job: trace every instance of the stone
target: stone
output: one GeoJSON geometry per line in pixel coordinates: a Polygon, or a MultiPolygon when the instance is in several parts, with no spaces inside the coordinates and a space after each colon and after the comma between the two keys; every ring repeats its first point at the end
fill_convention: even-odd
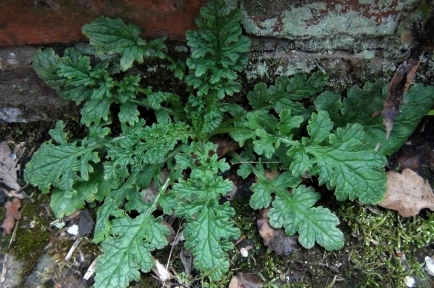
{"type": "Polygon", "coordinates": [[[45,84],[36,74],[31,64],[33,57],[37,50],[35,47],[20,46],[18,47],[6,47],[0,48],[0,122],[11,123],[19,123],[37,121],[52,121],[68,115],[78,115],[79,111],[73,102],[64,100],[52,89],[45,84]]]}
{"type": "MultiPolygon", "coordinates": [[[[259,36],[275,37],[295,40],[306,39],[321,39],[323,49],[347,49],[354,46],[356,40],[361,38],[386,37],[393,35],[400,21],[404,20],[409,12],[414,11],[420,4],[420,0],[393,0],[375,1],[365,0],[351,1],[329,0],[280,1],[274,0],[271,6],[269,0],[240,0],[243,17],[242,22],[247,33],[259,36]]],[[[319,51],[313,44],[308,51],[319,51]]]]}
{"type": "Polygon", "coordinates": [[[269,0],[238,0],[242,15],[242,24],[247,34],[257,37],[252,50],[254,51],[247,75],[249,79],[268,77],[274,74],[283,75],[292,75],[298,72],[308,73],[319,69],[331,74],[331,77],[340,77],[344,78],[353,77],[365,79],[367,75],[392,75],[396,69],[397,65],[407,57],[408,51],[406,44],[401,42],[401,38],[398,32],[404,25],[412,22],[417,14],[420,1],[416,0],[394,0],[372,1],[365,0],[351,1],[327,0],[296,0],[289,1],[273,0],[271,4],[269,0]]]}

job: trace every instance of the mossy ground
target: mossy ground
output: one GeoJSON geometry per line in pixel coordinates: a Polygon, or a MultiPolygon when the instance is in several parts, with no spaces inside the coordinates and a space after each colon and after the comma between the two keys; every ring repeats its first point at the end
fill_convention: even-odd
{"type": "MultiPolygon", "coordinates": [[[[418,287],[431,287],[430,279],[425,273],[421,264],[425,256],[433,255],[434,249],[430,246],[434,232],[434,213],[424,211],[421,215],[406,219],[401,218],[396,212],[350,202],[340,203],[336,212],[342,222],[341,227],[346,235],[346,245],[341,251],[329,252],[317,247],[307,250],[299,246],[291,256],[284,258],[272,253],[264,246],[257,230],[255,212],[239,199],[232,204],[237,211],[236,223],[242,231],[244,240],[237,245],[236,250],[231,253],[232,271],[218,283],[208,283],[207,279],[200,279],[198,274],[195,282],[190,277],[189,282],[195,284],[191,287],[227,287],[232,275],[238,272],[254,273],[269,287],[404,287],[404,277],[410,275],[418,279],[418,287]],[[244,259],[237,250],[246,243],[255,246],[248,259],[244,259]]],[[[24,205],[23,218],[17,230],[16,239],[9,251],[19,259],[24,260],[26,264],[22,269],[23,278],[32,272],[40,256],[46,253],[45,248],[56,235],[55,231],[49,231],[47,219],[41,217],[40,208],[48,203],[48,197],[42,196],[34,203],[24,205]],[[31,221],[36,221],[33,229],[25,228],[31,221]]],[[[55,248],[48,249],[59,259],[65,256],[73,241],[66,239],[56,242],[55,248]]],[[[147,273],[138,283],[132,283],[132,287],[162,287],[156,280],[147,273]]],[[[183,271],[179,258],[180,247],[174,247],[170,263],[179,274],[183,271]]],[[[84,255],[97,255],[99,249],[88,241],[80,246],[84,255]]],[[[165,262],[169,254],[170,247],[155,254],[157,258],[165,262]]],[[[3,241],[3,246],[8,240],[7,236],[3,241]]]]}
{"type": "MultiPolygon", "coordinates": [[[[396,212],[351,202],[346,202],[330,205],[322,201],[321,205],[326,206],[336,213],[341,220],[340,228],[345,232],[346,244],[342,250],[330,252],[318,247],[308,250],[298,246],[295,252],[287,258],[283,258],[269,251],[263,244],[256,227],[255,211],[250,210],[245,203],[234,204],[237,214],[237,223],[244,233],[246,239],[252,239],[255,247],[249,259],[245,261],[238,255],[233,268],[238,272],[255,273],[266,283],[266,287],[404,287],[404,277],[410,275],[418,279],[418,287],[431,287],[429,278],[423,270],[422,264],[424,257],[433,255],[434,251],[430,245],[434,234],[434,214],[427,212],[409,219],[403,219],[396,212]]],[[[325,194],[322,198],[329,198],[325,194]]]]}
{"type": "MultiPolygon", "coordinates": [[[[337,203],[333,202],[327,191],[323,191],[323,198],[320,204],[334,211],[341,220],[340,227],[345,235],[346,244],[342,250],[329,252],[317,246],[308,250],[298,246],[294,253],[287,258],[278,256],[264,245],[256,225],[256,212],[248,206],[248,189],[241,189],[239,196],[231,203],[236,211],[235,221],[242,232],[243,240],[238,243],[235,250],[231,252],[231,272],[218,283],[208,283],[206,278],[202,279],[196,274],[188,279],[188,283],[193,283],[192,287],[227,287],[233,275],[238,272],[253,273],[259,277],[267,287],[401,287],[405,287],[404,280],[407,275],[415,278],[417,282],[417,287],[431,287],[432,278],[425,273],[423,264],[425,256],[434,255],[434,250],[431,244],[434,233],[434,213],[426,211],[417,216],[409,218],[403,218],[395,211],[348,201],[337,203]],[[254,247],[248,258],[243,258],[238,250],[247,244],[254,247]]],[[[183,269],[178,256],[180,248],[173,248],[171,264],[176,272],[180,273],[183,269]]],[[[155,280],[148,275],[133,287],[142,287],[146,282],[146,287],[159,287],[155,280]]],[[[167,249],[157,253],[159,258],[166,261],[169,252],[167,249]]],[[[186,279],[179,278],[180,282],[186,284],[186,279]]],[[[247,187],[252,183],[248,181],[244,183],[247,187]]]]}
{"type": "MultiPolygon", "coordinates": [[[[40,257],[45,253],[44,249],[50,239],[50,233],[48,226],[47,219],[40,213],[41,207],[47,204],[50,198],[44,195],[38,195],[41,197],[35,197],[36,202],[32,203],[28,200],[22,200],[22,208],[20,209],[22,218],[18,223],[18,227],[16,230],[15,239],[9,248],[11,253],[19,260],[23,261],[26,264],[22,267],[21,276],[26,277],[32,272],[40,257]]],[[[2,238],[2,247],[5,248],[9,246],[11,236],[2,238]]],[[[3,207],[0,212],[3,216],[5,212],[3,207]]]]}
{"type": "Polygon", "coordinates": [[[431,245],[434,228],[434,214],[426,211],[417,216],[406,218],[400,217],[397,212],[348,202],[341,205],[338,211],[338,216],[350,229],[351,234],[347,238],[347,249],[351,249],[351,270],[357,271],[362,276],[360,286],[365,287],[404,287],[404,279],[407,275],[417,278],[418,287],[431,287],[430,281],[423,269],[424,257],[433,255],[434,250],[431,245]]]}

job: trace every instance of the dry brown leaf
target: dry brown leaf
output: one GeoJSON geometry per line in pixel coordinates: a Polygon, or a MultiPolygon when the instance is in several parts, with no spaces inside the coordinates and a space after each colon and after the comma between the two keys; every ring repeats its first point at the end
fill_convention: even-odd
{"type": "Polygon", "coordinates": [[[238,189],[238,187],[233,183],[231,191],[226,194],[225,197],[227,200],[232,201],[235,197],[237,193],[238,189]]]}
{"type": "Polygon", "coordinates": [[[177,246],[180,242],[185,241],[184,234],[183,236],[183,231],[181,231],[175,235],[175,239],[170,243],[170,245],[175,246],[177,246]]]}
{"type": "Polygon", "coordinates": [[[213,143],[218,145],[217,150],[217,154],[219,158],[225,155],[231,151],[235,150],[239,148],[240,148],[239,144],[233,140],[229,138],[216,138],[212,139],[212,141],[213,143]]]}
{"type": "Polygon", "coordinates": [[[421,55],[428,49],[434,49],[434,10],[432,10],[428,18],[423,25],[419,23],[420,25],[413,24],[410,33],[407,37],[410,41],[410,45],[409,46],[410,50],[408,58],[404,63],[399,66],[389,85],[388,94],[384,103],[384,107],[382,112],[383,118],[383,122],[386,128],[386,138],[388,138],[393,127],[394,122],[398,114],[400,103],[404,94],[406,93],[420,64],[421,55]]]}
{"type": "Polygon", "coordinates": [[[175,239],[176,232],[170,224],[164,220],[161,223],[161,224],[166,226],[169,229],[170,233],[170,234],[166,236],[166,239],[168,242],[169,243],[173,242],[175,239]]]}
{"type": "MultiPolygon", "coordinates": [[[[18,192],[12,189],[12,190],[7,191],[6,189],[5,192],[8,197],[15,197],[21,199],[29,199],[33,204],[35,201],[35,200],[24,192],[25,191],[20,191],[18,192]]],[[[25,185],[24,187],[26,187],[25,185]]],[[[21,189],[23,189],[22,187],[21,189]]]]}
{"type": "Polygon", "coordinates": [[[432,257],[427,256],[425,257],[425,261],[426,267],[425,265],[425,270],[429,275],[434,276],[434,261],[432,257]]]}
{"type": "Polygon", "coordinates": [[[185,275],[189,276],[190,275],[193,268],[193,257],[192,252],[184,247],[183,247],[180,254],[180,259],[183,265],[185,273],[185,275]]]}
{"type": "MultiPolygon", "coordinates": [[[[273,180],[280,174],[279,171],[275,170],[271,170],[269,169],[265,171],[264,175],[267,180],[273,180]]],[[[258,177],[255,177],[255,182],[257,183],[258,181],[258,177]]]]}
{"type": "Polygon", "coordinates": [[[235,276],[233,276],[229,285],[228,288],[257,288],[262,287],[262,283],[258,277],[253,274],[249,273],[244,273],[240,272],[235,276]]]}
{"type": "Polygon", "coordinates": [[[273,170],[267,170],[265,173],[265,178],[269,180],[273,180],[280,174],[279,171],[273,170]]]}
{"type": "MultiPolygon", "coordinates": [[[[154,201],[157,196],[159,192],[158,189],[157,184],[153,179],[150,184],[150,186],[143,190],[145,191],[145,192],[143,196],[143,201],[147,202],[145,203],[150,203],[154,201]]],[[[170,175],[170,173],[169,169],[165,168],[158,175],[159,182],[162,183],[166,182],[170,175]]]]}
{"type": "Polygon", "coordinates": [[[414,171],[418,170],[420,166],[420,160],[422,153],[422,151],[413,151],[413,152],[406,154],[402,155],[394,161],[397,165],[398,166],[402,169],[408,168],[414,171]]]}
{"type": "Polygon", "coordinates": [[[14,198],[11,203],[8,201],[5,206],[6,211],[6,215],[4,220],[1,226],[4,230],[6,234],[10,234],[15,224],[15,221],[21,219],[21,215],[18,209],[21,207],[20,199],[16,198],[14,198]]]}
{"type": "Polygon", "coordinates": [[[268,213],[269,209],[262,209],[258,217],[257,222],[258,229],[260,234],[264,241],[264,245],[268,246],[270,250],[281,256],[288,256],[293,253],[298,242],[298,236],[292,236],[290,237],[286,235],[283,229],[277,229],[272,227],[269,223],[268,213]]]}
{"type": "Polygon", "coordinates": [[[398,114],[400,103],[402,100],[403,96],[407,91],[410,85],[419,66],[420,62],[419,58],[421,54],[419,47],[417,53],[410,53],[417,59],[412,59],[410,58],[399,66],[396,72],[389,85],[388,92],[384,105],[382,112],[383,118],[383,122],[386,128],[386,138],[388,138],[393,128],[394,122],[398,114]]]}
{"type": "Polygon", "coordinates": [[[401,174],[391,171],[387,172],[387,191],[384,200],[378,205],[380,206],[389,209],[397,210],[402,217],[409,217],[417,215],[422,208],[428,208],[434,211],[434,195],[430,184],[416,173],[410,169],[404,169],[401,174]]]}
{"type": "Polygon", "coordinates": [[[11,156],[11,151],[6,142],[0,142],[0,182],[4,183],[7,186],[17,191],[21,189],[17,182],[17,172],[20,168],[17,168],[17,162],[11,156]]]}

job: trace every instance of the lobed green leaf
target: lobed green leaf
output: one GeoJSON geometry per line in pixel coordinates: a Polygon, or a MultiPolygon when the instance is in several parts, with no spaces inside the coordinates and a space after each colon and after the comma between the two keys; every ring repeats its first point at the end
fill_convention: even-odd
{"type": "Polygon", "coordinates": [[[194,203],[189,203],[178,207],[176,214],[187,219],[187,223],[184,230],[184,237],[186,238],[185,247],[193,252],[194,260],[194,266],[202,272],[208,274],[211,279],[216,280],[221,279],[229,270],[230,265],[228,251],[234,249],[234,244],[228,240],[240,238],[240,230],[234,226],[232,218],[235,214],[234,209],[230,207],[228,201],[223,205],[218,205],[217,201],[213,199],[206,204],[194,203]]]}
{"type": "Polygon", "coordinates": [[[113,288],[122,287],[127,287],[131,281],[136,281],[140,279],[140,271],[145,272],[149,272],[154,265],[154,261],[151,252],[164,247],[168,244],[166,238],[170,233],[169,229],[158,220],[153,219],[151,207],[150,205],[147,212],[141,214],[133,219],[128,216],[111,220],[111,235],[100,243],[103,253],[99,258],[96,266],[95,287],[113,288]]]}
{"type": "Polygon", "coordinates": [[[365,145],[363,141],[365,134],[362,126],[358,124],[349,125],[344,129],[338,128],[335,134],[329,134],[328,143],[321,144],[317,140],[322,140],[325,136],[325,132],[330,130],[328,112],[321,111],[317,114],[313,114],[311,122],[309,120],[308,130],[311,134],[311,139],[304,138],[301,145],[296,145],[288,151],[288,155],[294,158],[291,168],[294,175],[301,175],[305,172],[301,169],[308,169],[311,174],[319,176],[320,183],[326,183],[329,188],[335,188],[335,194],[338,200],[351,199],[349,200],[359,199],[364,203],[375,204],[379,202],[383,199],[386,189],[386,176],[383,168],[387,162],[386,158],[365,145]]]}
{"type": "Polygon", "coordinates": [[[312,248],[316,242],[327,250],[337,250],[342,248],[344,244],[344,237],[342,232],[335,226],[339,225],[339,220],[329,209],[321,207],[311,207],[319,200],[319,194],[315,192],[313,188],[301,185],[292,189],[292,194],[284,190],[277,190],[275,199],[272,204],[272,207],[268,213],[271,225],[276,228],[284,228],[287,235],[291,236],[298,232],[298,240],[301,245],[308,249],[312,248]]]}
{"type": "Polygon", "coordinates": [[[81,181],[74,184],[72,191],[67,191],[56,188],[53,191],[51,195],[50,206],[55,214],[56,218],[63,218],[64,216],[68,216],[72,214],[77,210],[83,209],[86,203],[93,203],[95,200],[100,201],[104,200],[108,196],[113,189],[117,188],[117,183],[113,180],[108,180],[104,179],[102,165],[97,165],[94,172],[90,174],[88,181],[81,181]]]}
{"type": "Polygon", "coordinates": [[[272,194],[280,194],[285,193],[289,187],[296,187],[302,180],[298,177],[294,177],[291,173],[287,171],[282,174],[277,176],[273,179],[268,179],[264,176],[263,167],[255,173],[260,180],[256,183],[251,186],[251,189],[254,194],[252,196],[249,203],[252,208],[257,209],[267,208],[270,204],[272,199],[272,194]],[[260,172],[260,174],[257,173],[260,172]]]}
{"type": "Polygon", "coordinates": [[[241,35],[241,26],[239,22],[241,15],[240,11],[236,9],[229,10],[226,5],[222,0],[213,0],[208,2],[206,6],[202,8],[196,22],[200,31],[188,31],[186,34],[188,44],[191,48],[192,52],[187,61],[187,65],[190,70],[190,74],[186,78],[186,82],[193,87],[198,89],[198,96],[208,94],[211,88],[217,93],[217,97],[221,99],[226,95],[231,95],[240,91],[241,85],[235,82],[237,77],[235,71],[240,71],[245,65],[248,59],[247,53],[251,43],[250,39],[241,35]]]}
{"type": "Polygon", "coordinates": [[[89,38],[91,45],[96,48],[99,53],[104,54],[121,54],[120,65],[123,72],[132,67],[133,62],[143,63],[144,57],[154,55],[158,57],[163,57],[162,51],[165,47],[163,43],[162,44],[163,39],[156,39],[147,44],[144,40],[139,37],[140,32],[140,28],[131,24],[126,24],[120,19],[112,19],[104,17],[100,17],[92,22],[83,26],[82,33],[89,38]]]}
{"type": "Polygon", "coordinates": [[[37,74],[46,84],[54,89],[58,90],[65,85],[66,81],[65,77],[60,76],[57,72],[58,68],[57,67],[60,61],[59,57],[52,48],[48,48],[42,51],[38,51],[35,55],[32,62],[33,68],[37,74]]]}
{"type": "Polygon", "coordinates": [[[82,140],[80,145],[76,142],[68,143],[66,139],[66,134],[63,132],[64,126],[62,121],[57,121],[55,129],[50,130],[50,135],[61,145],[57,146],[50,143],[44,143],[38,151],[33,155],[32,160],[26,165],[25,174],[25,180],[30,183],[37,186],[44,193],[48,193],[51,186],[66,191],[75,191],[73,185],[78,181],[85,181],[89,180],[89,174],[94,170],[90,162],[97,163],[101,160],[96,151],[102,147],[101,143],[88,145],[86,139],[82,140]]]}
{"type": "Polygon", "coordinates": [[[137,122],[139,122],[139,119],[140,113],[137,108],[137,105],[131,102],[127,102],[120,105],[119,120],[122,123],[127,123],[132,126],[137,122]]]}

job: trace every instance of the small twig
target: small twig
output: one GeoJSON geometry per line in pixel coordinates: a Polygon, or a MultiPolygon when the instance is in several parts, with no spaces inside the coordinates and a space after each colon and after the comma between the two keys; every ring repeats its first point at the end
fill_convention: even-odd
{"type": "Polygon", "coordinates": [[[330,284],[325,287],[327,288],[332,288],[334,285],[337,279],[337,277],[336,275],[330,284]]]}
{"type": "Polygon", "coordinates": [[[16,220],[13,232],[9,242],[8,249],[9,249],[12,244],[15,240],[18,226],[19,222],[19,220],[16,220]]]}
{"type": "MultiPolygon", "coordinates": [[[[17,191],[16,192],[16,193],[20,193],[21,192],[25,189],[31,185],[27,184],[22,187],[17,191]]],[[[30,197],[26,195],[26,193],[23,193],[27,196],[25,197],[30,197]]]]}
{"type": "MultiPolygon", "coordinates": [[[[166,267],[165,266],[166,270],[168,270],[169,264],[171,257],[174,246],[175,245],[171,245],[171,247],[167,262],[166,267]]],[[[175,239],[177,239],[177,235],[178,236],[182,226],[180,226],[177,231],[175,237],[175,239]]]]}
{"type": "MultiPolygon", "coordinates": [[[[257,161],[243,161],[239,162],[234,162],[231,164],[255,164],[260,162],[257,161]]],[[[275,162],[262,162],[260,163],[267,164],[281,164],[281,162],[277,162],[279,161],[275,162]]]]}
{"type": "Polygon", "coordinates": [[[83,278],[83,279],[87,281],[94,273],[95,271],[95,267],[97,262],[98,256],[91,264],[87,270],[83,278]]]}
{"type": "Polygon", "coordinates": [[[239,239],[238,239],[234,245],[236,246],[237,245],[245,239],[247,237],[245,235],[241,235],[239,239]]]}
{"type": "Polygon", "coordinates": [[[10,191],[5,190],[7,195],[10,196],[16,197],[21,199],[25,199],[26,198],[30,200],[33,204],[35,201],[35,200],[25,192],[23,190],[30,186],[27,184],[23,186],[23,187],[16,191],[14,190],[10,190],[14,192],[8,192],[10,191]]]}
{"type": "Polygon", "coordinates": [[[81,238],[77,238],[67,254],[65,258],[65,260],[67,260],[68,261],[71,257],[75,250],[77,248],[81,241],[81,238]]]}

